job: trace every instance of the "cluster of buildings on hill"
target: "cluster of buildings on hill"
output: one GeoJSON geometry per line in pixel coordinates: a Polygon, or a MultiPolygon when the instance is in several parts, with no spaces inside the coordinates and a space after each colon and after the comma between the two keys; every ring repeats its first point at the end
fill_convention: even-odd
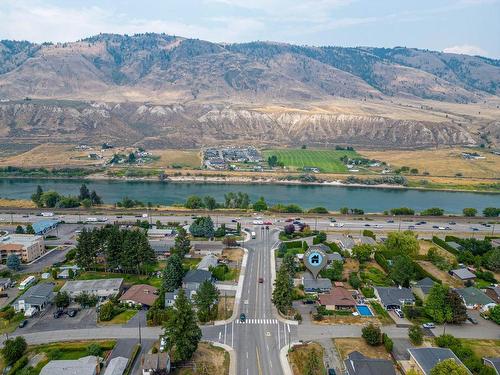
{"type": "Polygon", "coordinates": [[[203,161],[204,165],[207,169],[220,170],[229,169],[233,165],[233,169],[237,169],[233,164],[241,163],[248,163],[256,165],[262,161],[262,157],[259,151],[254,146],[240,147],[233,146],[229,147],[212,147],[203,150],[203,161]]]}

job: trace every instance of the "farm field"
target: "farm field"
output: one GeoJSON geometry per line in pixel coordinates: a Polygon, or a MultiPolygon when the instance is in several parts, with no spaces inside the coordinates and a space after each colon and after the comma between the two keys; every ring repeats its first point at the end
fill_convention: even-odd
{"type": "Polygon", "coordinates": [[[354,151],[340,150],[323,150],[301,149],[271,149],[269,150],[264,150],[263,154],[266,159],[273,155],[277,156],[279,162],[283,162],[284,166],[292,170],[301,170],[305,167],[314,167],[319,168],[322,173],[344,173],[348,172],[348,169],[340,159],[345,155],[351,158],[360,157],[360,155],[354,151]]]}
{"type": "Polygon", "coordinates": [[[155,155],[161,158],[147,165],[152,167],[173,168],[179,168],[183,167],[194,168],[199,168],[201,164],[200,151],[198,150],[163,150],[157,149],[159,150],[150,150],[155,155]]]}
{"type": "Polygon", "coordinates": [[[464,159],[461,155],[462,152],[473,152],[477,150],[457,148],[442,149],[433,149],[409,151],[397,150],[359,151],[362,156],[384,161],[390,165],[393,169],[405,166],[412,168],[417,168],[420,174],[428,172],[430,176],[445,176],[453,177],[460,173],[464,177],[487,178],[497,178],[500,174],[500,156],[495,155],[487,151],[481,150],[476,151],[486,159],[472,160],[464,159]]]}

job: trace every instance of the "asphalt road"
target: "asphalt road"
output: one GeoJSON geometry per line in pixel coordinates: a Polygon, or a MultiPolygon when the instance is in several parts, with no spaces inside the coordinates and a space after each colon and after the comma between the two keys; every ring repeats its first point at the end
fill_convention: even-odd
{"type": "MultiPolygon", "coordinates": [[[[494,221],[498,219],[488,218],[440,217],[425,218],[421,217],[385,217],[365,215],[357,216],[358,220],[351,216],[336,216],[337,222],[332,224],[328,217],[303,217],[299,214],[291,214],[287,216],[274,214],[263,217],[262,221],[271,221],[272,225],[281,226],[285,225],[287,219],[302,217],[302,222],[307,224],[313,229],[335,231],[361,231],[366,228],[376,232],[382,232],[411,229],[417,231],[431,234],[468,233],[474,233],[480,235],[491,235],[499,232],[499,225],[487,224],[488,221],[494,221]],[[425,224],[416,224],[424,220],[425,224]]],[[[69,223],[85,222],[88,218],[105,219],[109,222],[134,222],[138,220],[148,220],[154,224],[158,219],[163,223],[175,221],[190,224],[193,220],[193,215],[181,214],[177,215],[171,214],[159,215],[155,213],[145,218],[140,215],[121,215],[110,213],[104,213],[100,215],[85,213],[68,213],[63,215],[55,215],[54,217],[69,223]]],[[[202,215],[211,215],[216,225],[224,223],[235,226],[233,220],[237,219],[244,227],[251,227],[260,215],[246,216],[235,216],[227,214],[221,214],[214,212],[207,212],[202,215]]],[[[40,216],[36,216],[37,210],[27,213],[0,213],[0,227],[10,223],[24,223],[37,221],[43,219],[50,219],[50,217],[45,218],[40,216]]],[[[86,224],[90,226],[99,224],[86,224]]]]}

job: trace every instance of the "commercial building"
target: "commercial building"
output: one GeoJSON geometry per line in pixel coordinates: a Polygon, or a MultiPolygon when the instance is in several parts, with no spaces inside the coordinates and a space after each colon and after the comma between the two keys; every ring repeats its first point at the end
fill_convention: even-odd
{"type": "Polygon", "coordinates": [[[58,226],[59,222],[58,220],[40,220],[38,221],[33,223],[32,225],[36,235],[43,235],[54,229],[58,226]]]}
{"type": "Polygon", "coordinates": [[[40,375],[97,375],[99,368],[99,358],[95,356],[87,356],[76,360],[53,360],[47,363],[41,370],[40,375]]]}
{"type": "Polygon", "coordinates": [[[13,305],[16,312],[26,312],[32,309],[32,311],[40,311],[44,310],[47,306],[51,304],[54,298],[54,291],[55,284],[50,282],[45,282],[34,285],[30,288],[23,294],[19,297],[13,305]]]}
{"type": "Polygon", "coordinates": [[[18,256],[22,262],[30,262],[42,256],[45,252],[45,246],[43,237],[38,235],[22,234],[9,234],[0,238],[0,251],[1,261],[5,262],[8,256],[13,254],[18,256]]]}
{"type": "Polygon", "coordinates": [[[111,279],[80,280],[67,281],[61,289],[60,292],[67,292],[72,299],[83,293],[94,295],[102,299],[106,299],[120,294],[123,286],[123,278],[115,278],[111,279]]]}

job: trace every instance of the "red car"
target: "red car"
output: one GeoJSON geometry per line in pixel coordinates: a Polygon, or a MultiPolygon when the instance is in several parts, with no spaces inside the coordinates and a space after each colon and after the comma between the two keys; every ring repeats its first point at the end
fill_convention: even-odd
{"type": "Polygon", "coordinates": [[[262,224],[267,225],[272,225],[272,222],[270,221],[266,221],[262,224]]]}
{"type": "Polygon", "coordinates": [[[292,218],[288,218],[284,221],[287,222],[292,222],[295,220],[292,218]]]}

